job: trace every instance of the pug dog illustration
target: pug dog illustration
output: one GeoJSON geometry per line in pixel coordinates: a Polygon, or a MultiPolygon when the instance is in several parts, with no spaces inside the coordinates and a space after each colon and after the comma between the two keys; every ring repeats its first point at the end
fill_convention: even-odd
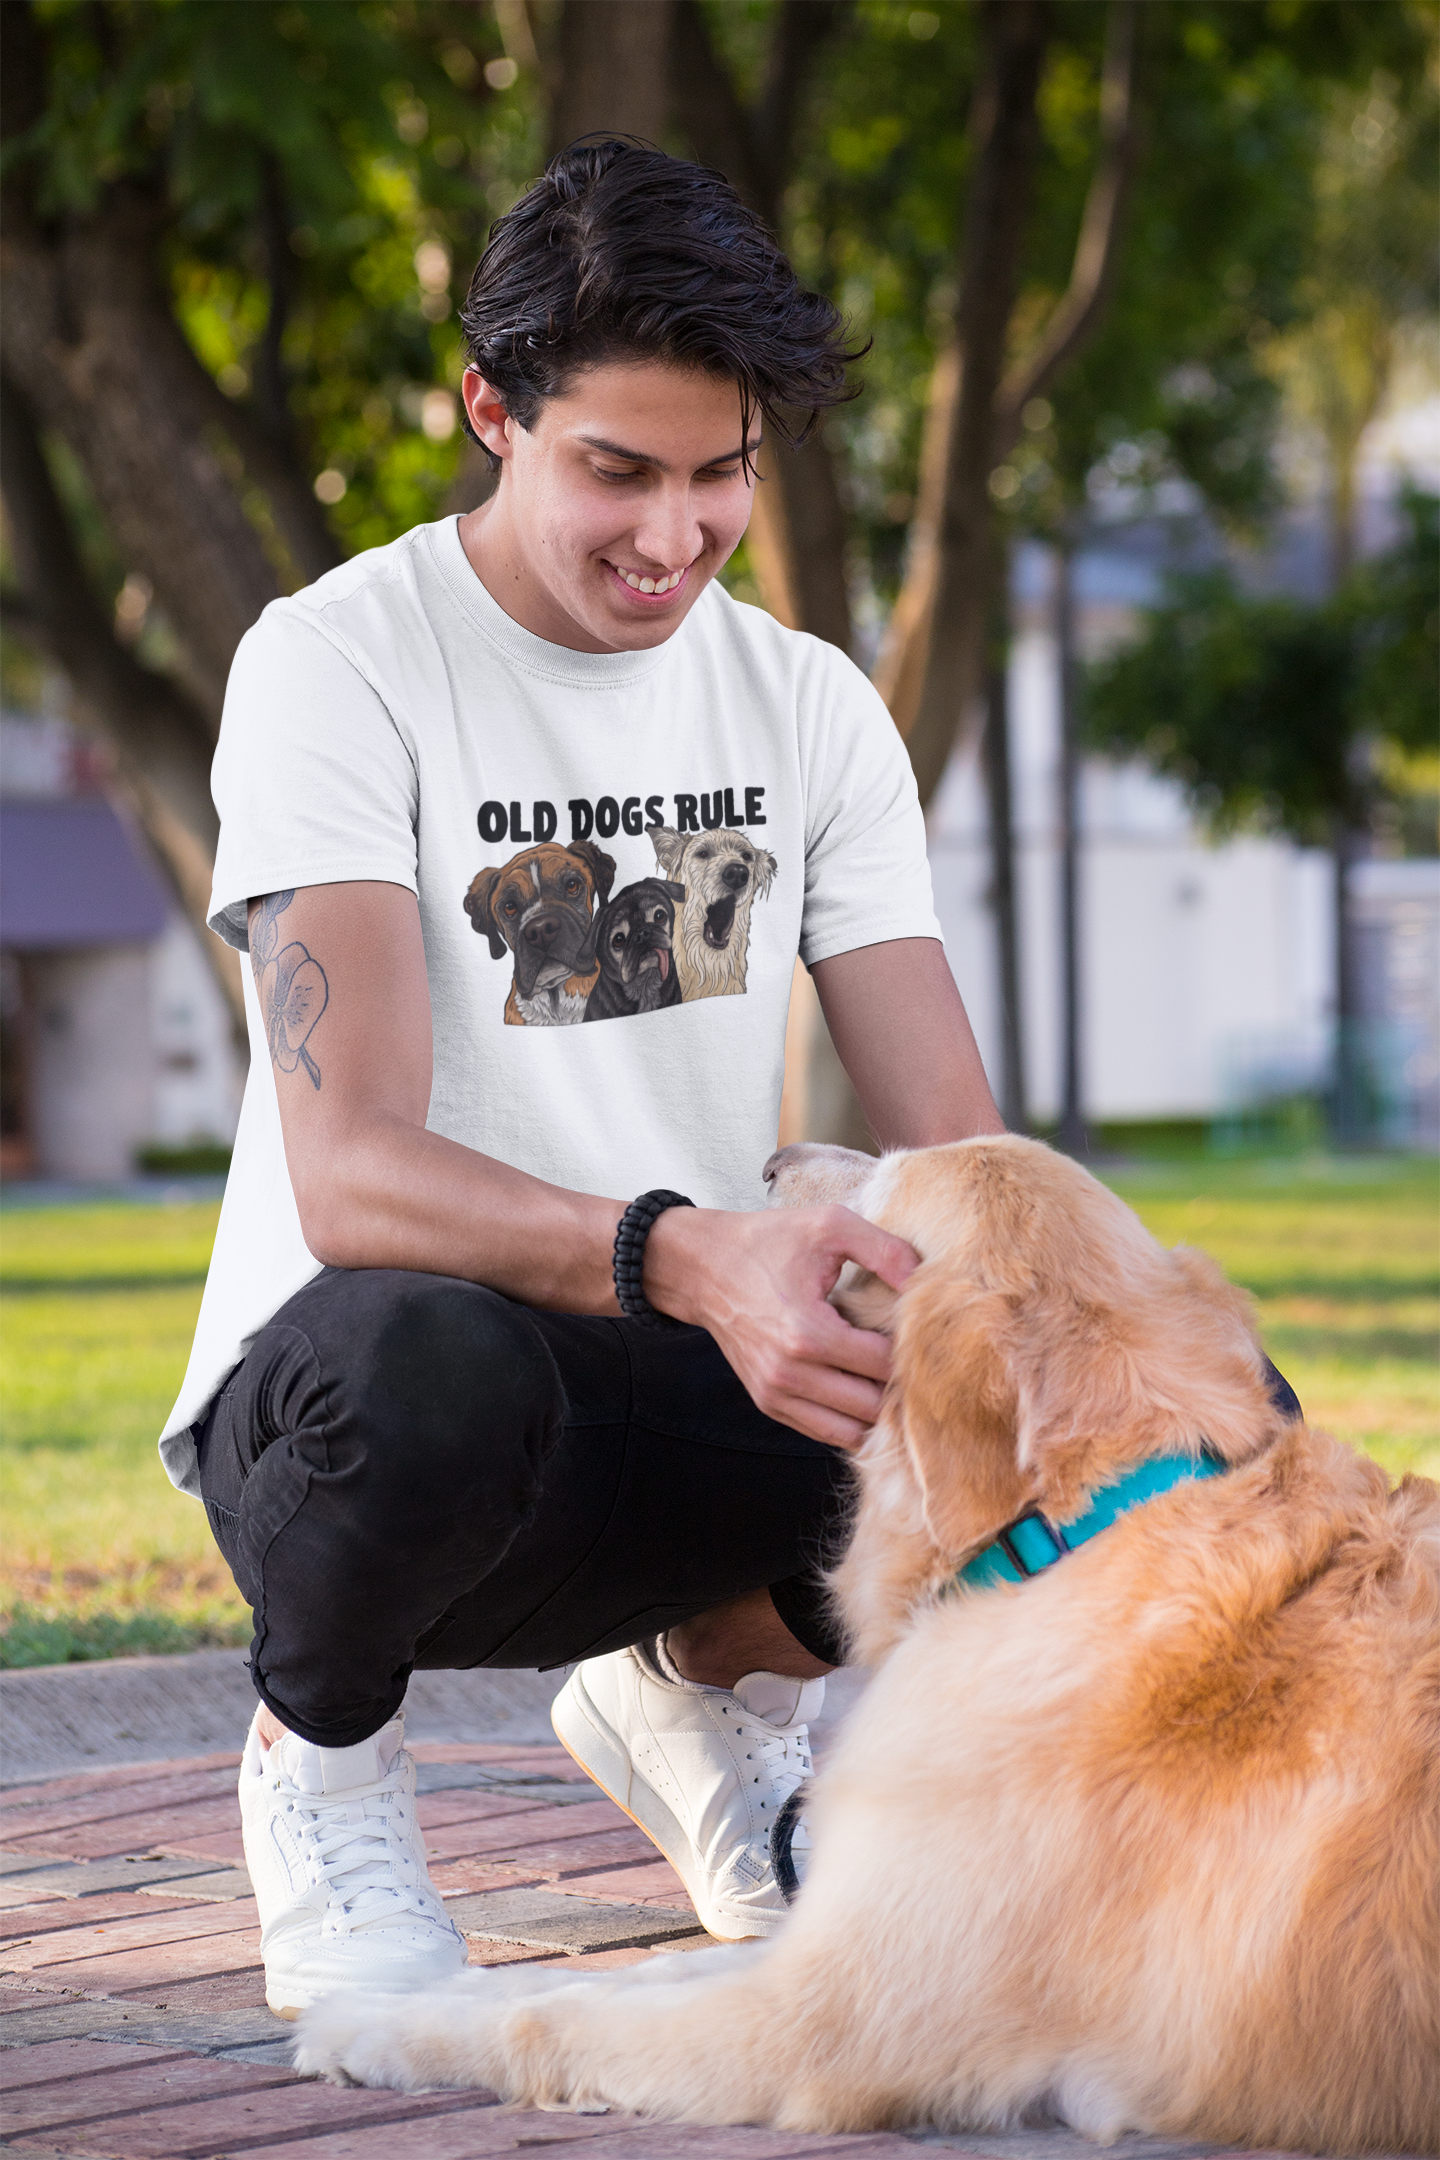
{"type": "Polygon", "coordinates": [[[598,979],[598,961],[590,941],[596,904],[605,904],[617,869],[612,857],[585,839],[565,847],[548,843],[527,848],[501,867],[482,869],[471,883],[463,903],[475,932],[486,935],[494,960],[513,956],[514,974],[503,1017],[508,1026],[551,1026],[577,1024],[585,1017],[587,997],[598,979]]]}
{"type": "Polygon", "coordinates": [[[755,899],[768,893],[778,868],[774,856],[754,845],[744,832],[730,827],[684,835],[663,825],[650,833],[661,877],[682,882],[686,893],[675,944],[675,964],[684,1000],[745,993],[751,912],[755,899]]]}
{"type": "Polygon", "coordinates": [[[577,967],[588,965],[592,957],[598,964],[598,977],[584,1007],[585,1022],[623,1017],[679,1004],[683,997],[674,962],[673,941],[676,905],[685,900],[685,888],[677,883],[646,877],[626,887],[598,911],[587,940],[576,958],[577,967]]]}

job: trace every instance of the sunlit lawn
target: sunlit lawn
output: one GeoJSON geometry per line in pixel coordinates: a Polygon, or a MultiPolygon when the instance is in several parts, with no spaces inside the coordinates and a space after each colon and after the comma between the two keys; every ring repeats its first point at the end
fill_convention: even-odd
{"type": "MultiPolygon", "coordinates": [[[[249,1618],[211,1542],[202,1509],[170,1488],[154,1449],[183,1373],[218,1206],[8,1207],[0,1218],[0,1595],[6,1622],[0,1662],[20,1664],[247,1640],[249,1618]]],[[[1311,1420],[1369,1450],[1396,1475],[1409,1468],[1440,1476],[1440,1225],[1435,1164],[1415,1161],[1219,1162],[1202,1159],[1114,1175],[1113,1181],[1163,1241],[1202,1245],[1256,1295],[1266,1347],[1298,1391],[1311,1420]]]]}

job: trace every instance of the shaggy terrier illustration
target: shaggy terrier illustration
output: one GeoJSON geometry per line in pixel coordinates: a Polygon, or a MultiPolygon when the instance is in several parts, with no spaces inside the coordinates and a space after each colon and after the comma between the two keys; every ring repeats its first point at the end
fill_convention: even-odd
{"type": "Polygon", "coordinates": [[[742,831],[730,827],[685,835],[664,826],[652,829],[651,836],[661,877],[686,887],[686,898],[676,926],[674,956],[684,1001],[745,993],[751,911],[756,897],[768,894],[777,870],[776,859],[767,851],[756,847],[742,831]]]}

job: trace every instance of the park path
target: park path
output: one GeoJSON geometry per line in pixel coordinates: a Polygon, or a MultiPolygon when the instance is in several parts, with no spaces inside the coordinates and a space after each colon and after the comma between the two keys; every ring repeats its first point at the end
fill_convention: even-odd
{"type": "MultiPolygon", "coordinates": [[[[238,1755],[216,1754],[82,1771],[13,1787],[4,1794],[0,1886],[0,2148],[41,2160],[474,2160],[555,2146],[609,2160],[900,2160],[927,2143],[989,2160],[1077,2160],[1095,2149],[1066,2131],[987,2137],[789,2134],[756,2129],[686,2129],[623,2117],[512,2109],[482,2091],[423,2095],[341,2089],[297,2078],[288,2068],[291,2031],[265,2009],[255,1906],[244,1870],[235,1783],[238,1755]]],[[[595,1970],[707,1946],[678,1878],[626,1818],[555,1744],[418,1744],[420,1809],[435,1880],[479,1965],[527,1959],[595,1970]]],[[[1217,2148],[1123,2139],[1124,2160],[1199,2160],[1217,2148]]]]}

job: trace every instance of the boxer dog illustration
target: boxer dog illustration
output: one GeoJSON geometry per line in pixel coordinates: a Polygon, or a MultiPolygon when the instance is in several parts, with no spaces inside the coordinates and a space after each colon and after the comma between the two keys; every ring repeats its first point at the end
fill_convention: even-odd
{"type": "Polygon", "coordinates": [[[673,941],[676,904],[685,901],[685,888],[679,884],[646,877],[626,887],[598,911],[585,946],[577,956],[577,967],[593,955],[598,959],[599,975],[585,1005],[584,1021],[623,1017],[681,1003],[683,995],[674,964],[673,941]]]}
{"type": "Polygon", "coordinates": [[[676,968],[684,1000],[745,993],[750,919],[755,898],[768,893],[777,870],[775,858],[734,827],[685,835],[661,826],[650,833],[661,877],[682,882],[687,892],[675,943],[676,968]]]}
{"type": "Polygon", "coordinates": [[[594,907],[607,901],[616,871],[613,857],[583,839],[567,847],[549,843],[528,847],[500,868],[483,868],[472,882],[462,903],[475,931],[487,937],[492,958],[514,957],[514,976],[502,1017],[508,1026],[551,1026],[577,1024],[585,1017],[587,997],[599,976],[599,965],[591,939],[594,907]]]}

